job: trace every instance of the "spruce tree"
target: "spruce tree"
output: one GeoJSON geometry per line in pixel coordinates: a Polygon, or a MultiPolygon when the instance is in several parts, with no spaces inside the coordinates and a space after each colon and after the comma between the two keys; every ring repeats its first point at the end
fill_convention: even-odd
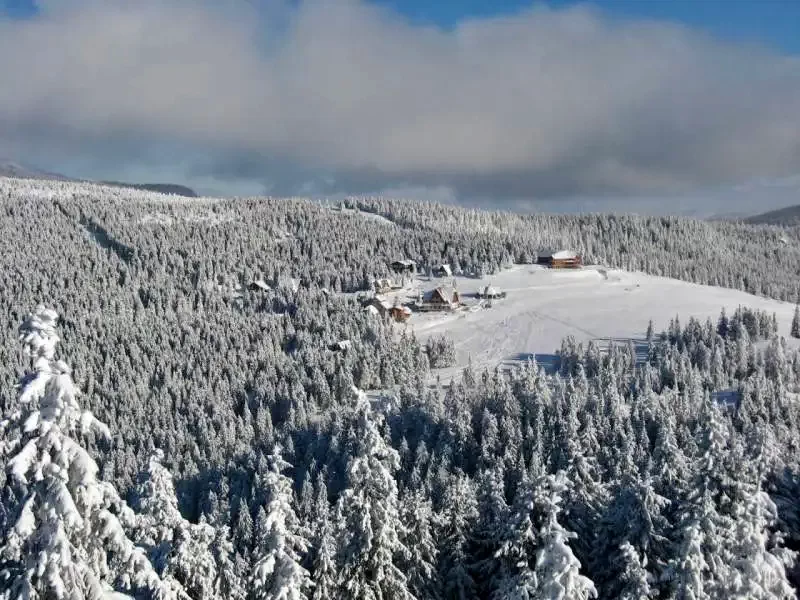
{"type": "Polygon", "coordinates": [[[449,600],[470,600],[476,597],[476,585],[467,566],[469,558],[468,547],[471,531],[474,526],[478,516],[477,500],[473,483],[463,472],[457,471],[451,478],[444,495],[440,532],[439,567],[443,590],[443,596],[449,600]]]}
{"type": "Polygon", "coordinates": [[[618,593],[614,597],[620,600],[644,600],[653,596],[654,593],[649,584],[653,579],[646,569],[641,558],[634,547],[628,542],[624,542],[615,558],[617,563],[612,567],[618,574],[618,593]]]}
{"type": "Polygon", "coordinates": [[[404,494],[401,500],[401,517],[405,527],[403,543],[409,551],[403,562],[409,589],[417,598],[435,600],[440,597],[440,584],[436,568],[438,549],[433,532],[436,527],[437,515],[434,513],[431,500],[426,498],[422,490],[418,489],[404,494]]]}
{"type": "Polygon", "coordinates": [[[0,549],[0,597],[7,599],[27,598],[60,599],[83,598],[98,600],[115,590],[149,595],[165,599],[181,598],[180,591],[163,584],[144,553],[128,538],[125,529],[133,525],[134,515],[111,484],[98,480],[98,466],[78,440],[89,434],[109,438],[109,429],[88,411],[82,410],[78,402],[78,392],[66,363],[55,358],[58,314],[40,305],[21,325],[20,336],[26,353],[33,360],[33,371],[21,381],[18,408],[0,423],[2,446],[0,450],[9,474],[6,484],[13,492],[5,497],[19,497],[16,514],[4,527],[0,549]]]}
{"type": "Polygon", "coordinates": [[[336,517],[341,527],[340,549],[342,569],[339,582],[340,597],[355,600],[406,600],[414,598],[408,588],[407,577],[399,567],[399,560],[410,551],[402,543],[404,528],[400,518],[398,502],[398,492],[395,474],[399,466],[399,455],[384,439],[379,429],[383,416],[373,412],[365,394],[354,387],[350,394],[355,394],[354,420],[352,435],[353,453],[347,466],[347,486],[341,494],[336,507],[336,517]]]}
{"type": "Polygon", "coordinates": [[[309,544],[300,528],[300,522],[293,505],[293,482],[284,472],[292,467],[283,459],[281,445],[276,445],[269,459],[270,467],[265,479],[266,486],[269,497],[264,511],[266,517],[258,536],[255,551],[255,564],[250,581],[250,597],[254,600],[302,600],[307,598],[311,587],[310,574],[301,564],[309,544]]]}
{"type": "Polygon", "coordinates": [[[195,600],[211,600],[215,595],[215,582],[217,578],[217,563],[211,549],[215,539],[215,529],[207,524],[204,518],[196,525],[183,518],[179,510],[172,475],[162,464],[164,453],[158,449],[149,459],[148,466],[135,491],[136,501],[134,505],[138,511],[136,542],[148,549],[150,557],[159,574],[165,581],[176,582],[195,600]]]}
{"type": "Polygon", "coordinates": [[[330,517],[327,513],[322,515],[318,533],[312,570],[313,591],[310,600],[328,600],[335,597],[337,592],[338,572],[336,561],[336,546],[330,517]]]}
{"type": "Polygon", "coordinates": [[[774,524],[777,514],[776,506],[765,492],[757,488],[746,500],[741,509],[733,536],[733,565],[739,576],[729,581],[728,593],[730,597],[737,597],[770,600],[786,600],[797,597],[787,577],[786,566],[794,563],[795,553],[783,548],[778,540],[771,536],[768,528],[774,524]]]}
{"type": "Polygon", "coordinates": [[[537,595],[544,598],[568,598],[576,600],[584,600],[597,597],[597,592],[592,581],[580,573],[580,563],[574,555],[569,545],[569,540],[575,537],[574,533],[568,531],[561,526],[558,520],[561,510],[562,496],[568,489],[563,472],[553,475],[546,476],[542,482],[539,491],[541,498],[538,509],[543,523],[537,533],[535,570],[537,595]]]}
{"type": "Polygon", "coordinates": [[[217,563],[216,578],[213,585],[213,591],[216,598],[224,598],[228,600],[244,600],[246,596],[244,585],[245,566],[243,560],[232,544],[228,525],[217,526],[214,540],[211,549],[217,563]]]}
{"type": "Polygon", "coordinates": [[[796,305],[791,324],[790,333],[791,337],[796,338],[800,338],[800,305],[796,305]]]}

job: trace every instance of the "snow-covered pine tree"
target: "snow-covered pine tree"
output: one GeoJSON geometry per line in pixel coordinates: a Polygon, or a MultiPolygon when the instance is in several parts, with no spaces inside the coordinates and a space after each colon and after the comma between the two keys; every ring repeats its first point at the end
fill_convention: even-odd
{"type": "Polygon", "coordinates": [[[164,453],[158,449],[149,459],[147,468],[136,488],[134,506],[137,510],[136,542],[149,550],[151,561],[164,581],[178,583],[193,600],[209,600],[215,597],[215,582],[217,578],[217,564],[211,548],[215,538],[215,530],[202,519],[200,523],[194,524],[183,518],[179,510],[172,475],[162,464],[164,453]]]}
{"type": "Polygon", "coordinates": [[[250,582],[250,597],[254,600],[301,600],[307,598],[312,585],[309,573],[301,564],[304,554],[308,551],[309,543],[301,530],[300,522],[293,504],[293,482],[284,472],[292,467],[282,456],[282,447],[277,443],[269,459],[270,467],[265,479],[268,498],[265,510],[266,518],[255,549],[255,564],[250,582]]]}
{"type": "MultiPolygon", "coordinates": [[[[479,595],[485,595],[498,586],[494,580],[501,565],[496,555],[502,541],[503,528],[509,517],[509,509],[505,496],[503,461],[494,458],[493,453],[488,450],[494,443],[486,443],[491,436],[484,435],[481,462],[496,460],[497,464],[490,466],[479,472],[477,496],[478,506],[478,518],[472,530],[470,538],[470,549],[471,561],[469,565],[474,581],[479,584],[479,595]]],[[[494,423],[493,417],[489,422],[494,423]]]]}
{"type": "Polygon", "coordinates": [[[800,338],[800,305],[796,305],[791,324],[790,333],[791,337],[796,338],[800,338]]]}
{"type": "Polygon", "coordinates": [[[3,532],[0,550],[0,599],[74,599],[100,600],[115,591],[135,593],[164,600],[179,598],[179,592],[163,584],[144,552],[127,537],[125,529],[133,524],[134,515],[111,484],[98,480],[98,466],[77,440],[90,433],[105,437],[109,436],[108,428],[78,404],[78,392],[66,363],[55,358],[58,314],[40,305],[19,328],[25,351],[33,359],[33,371],[21,381],[18,407],[0,423],[2,434],[2,455],[9,473],[6,485],[11,486],[18,501],[16,513],[3,532]]]}
{"type": "Polygon", "coordinates": [[[214,597],[229,600],[244,600],[246,596],[244,585],[244,579],[245,567],[244,562],[236,552],[231,540],[230,531],[227,525],[223,525],[216,528],[215,538],[211,548],[217,564],[217,574],[213,586],[214,597]]]}
{"type": "Polygon", "coordinates": [[[405,526],[403,543],[410,551],[403,561],[405,565],[404,570],[408,579],[408,587],[417,598],[435,600],[440,597],[440,584],[436,567],[438,549],[433,534],[438,516],[433,511],[432,503],[421,489],[411,490],[408,487],[402,497],[401,503],[402,507],[401,514],[402,521],[405,526]]]}
{"type": "Polygon", "coordinates": [[[338,579],[336,559],[336,547],[330,515],[326,513],[321,516],[312,570],[313,574],[313,588],[311,600],[329,600],[336,597],[337,583],[338,579]]]}
{"type": "Polygon", "coordinates": [[[618,592],[615,597],[619,600],[644,600],[655,595],[649,584],[652,578],[645,568],[639,555],[634,547],[627,540],[621,546],[616,559],[618,563],[612,567],[618,574],[618,592]]]}
{"type": "Polygon", "coordinates": [[[734,516],[721,511],[717,498],[727,502],[733,500],[737,483],[728,471],[725,459],[728,453],[729,429],[719,410],[706,395],[702,405],[704,422],[699,432],[699,454],[694,466],[696,473],[689,493],[680,506],[676,517],[679,551],[665,571],[665,580],[670,580],[678,598],[698,599],[724,597],[730,583],[737,576],[732,563],[731,536],[734,530],[734,516]]]}
{"type": "Polygon", "coordinates": [[[453,600],[471,600],[476,597],[476,585],[467,567],[469,556],[467,548],[472,529],[478,516],[477,500],[473,483],[463,472],[457,471],[451,478],[444,495],[440,533],[439,569],[445,598],[453,600]]]}
{"type": "Polygon", "coordinates": [[[674,597],[678,600],[711,600],[712,596],[707,592],[705,583],[709,566],[705,559],[703,550],[704,536],[698,524],[694,521],[682,531],[682,537],[678,554],[674,561],[675,584],[674,597]]]}
{"type": "Polygon", "coordinates": [[[757,488],[747,499],[736,522],[736,528],[733,534],[733,566],[740,575],[728,582],[729,586],[728,591],[729,597],[765,600],[783,600],[797,597],[787,577],[786,566],[794,564],[795,554],[772,541],[768,528],[773,525],[777,517],[777,510],[774,503],[765,492],[757,488]]]}
{"type": "Polygon", "coordinates": [[[453,339],[443,334],[429,339],[426,348],[427,354],[430,362],[430,366],[434,368],[441,368],[455,365],[456,361],[456,353],[453,339]]]}
{"type": "Polygon", "coordinates": [[[162,573],[166,570],[168,558],[172,550],[172,544],[176,528],[183,524],[184,520],[179,510],[172,476],[162,464],[163,454],[162,450],[156,450],[149,458],[147,468],[141,475],[133,494],[132,504],[137,513],[136,542],[147,550],[153,565],[162,573]]]}
{"type": "Polygon", "coordinates": [[[537,537],[536,525],[537,517],[537,494],[539,481],[533,482],[527,481],[521,484],[514,504],[512,514],[506,523],[499,549],[494,554],[500,565],[491,594],[493,600],[500,600],[508,598],[534,598],[539,590],[538,578],[535,572],[537,537]]]}
{"type": "Polygon", "coordinates": [[[216,591],[218,579],[216,558],[211,550],[215,537],[215,530],[201,517],[200,522],[196,524],[186,522],[177,528],[173,542],[173,548],[167,560],[167,569],[164,575],[164,579],[174,579],[180,583],[190,597],[194,600],[216,600],[218,596],[216,591]]]}
{"type": "Polygon", "coordinates": [[[385,440],[378,427],[384,417],[372,411],[369,400],[362,391],[352,388],[355,395],[354,421],[351,441],[354,449],[347,468],[347,486],[340,496],[336,509],[336,518],[340,525],[342,570],[339,585],[341,598],[356,600],[406,600],[414,598],[408,589],[407,578],[398,566],[399,559],[410,551],[402,543],[403,526],[399,514],[397,483],[394,476],[399,466],[399,455],[385,440]]]}
{"type": "Polygon", "coordinates": [[[618,597],[627,582],[621,571],[631,569],[637,562],[643,571],[648,572],[651,580],[659,580],[662,572],[666,567],[669,559],[668,548],[669,520],[664,516],[670,501],[656,492],[650,479],[639,481],[625,481],[618,486],[605,514],[599,523],[596,534],[598,541],[593,559],[590,564],[594,580],[603,597],[618,597]],[[634,555],[626,555],[628,545],[634,550],[634,555]]]}
{"type": "Polygon", "coordinates": [[[569,540],[576,535],[564,529],[557,520],[561,511],[562,495],[568,489],[563,471],[554,475],[545,476],[540,485],[540,491],[543,495],[543,504],[539,509],[542,514],[542,525],[537,534],[537,549],[535,569],[538,597],[565,600],[584,600],[597,597],[597,592],[593,583],[590,579],[580,574],[580,564],[569,546],[569,540]]]}

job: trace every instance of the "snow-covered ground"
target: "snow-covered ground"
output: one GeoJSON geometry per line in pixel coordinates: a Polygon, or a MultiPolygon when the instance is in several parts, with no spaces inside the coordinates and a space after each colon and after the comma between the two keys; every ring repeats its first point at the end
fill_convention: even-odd
{"type": "Polygon", "coordinates": [[[457,351],[458,367],[436,371],[445,381],[471,361],[477,367],[492,367],[498,364],[508,364],[537,355],[540,360],[547,361],[559,347],[563,338],[571,334],[577,341],[643,339],[648,323],[652,318],[656,332],[666,328],[670,319],[677,315],[684,324],[691,317],[717,319],[722,308],[731,313],[740,305],[776,313],[781,334],[787,337],[795,305],[723,288],[699,285],[645,274],[591,267],[578,271],[555,271],[533,265],[519,265],[498,274],[481,279],[459,277],[443,279],[416,279],[409,290],[396,293],[403,299],[416,296],[417,291],[455,283],[464,303],[473,307],[452,313],[415,313],[406,324],[423,342],[433,335],[444,333],[453,339],[457,351]],[[474,309],[479,300],[473,295],[489,283],[507,293],[507,298],[493,301],[490,308],[474,309]]]}
{"type": "Polygon", "coordinates": [[[329,209],[340,213],[357,216],[366,219],[385,225],[393,227],[397,225],[394,222],[381,215],[375,213],[347,208],[343,208],[339,206],[333,206],[329,209]]]}

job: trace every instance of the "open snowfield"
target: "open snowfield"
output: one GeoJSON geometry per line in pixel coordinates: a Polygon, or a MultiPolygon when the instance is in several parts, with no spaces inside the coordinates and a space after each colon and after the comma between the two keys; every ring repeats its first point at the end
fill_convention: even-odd
{"type": "Polygon", "coordinates": [[[395,223],[383,216],[372,212],[351,209],[349,208],[343,208],[339,206],[332,206],[330,210],[344,214],[346,214],[369,220],[388,226],[395,227],[395,223]]]}
{"type": "MultiPolygon", "coordinates": [[[[650,318],[657,332],[667,327],[670,319],[677,315],[685,323],[691,317],[717,319],[722,308],[731,313],[740,305],[766,310],[777,315],[781,334],[787,338],[795,305],[723,288],[699,285],[645,274],[591,267],[578,271],[555,271],[533,265],[519,265],[498,274],[481,279],[459,277],[444,279],[417,279],[412,287],[424,290],[455,281],[464,303],[474,307],[453,313],[415,313],[407,324],[423,342],[433,335],[443,333],[453,338],[457,351],[458,367],[437,370],[443,380],[449,379],[471,360],[474,366],[483,368],[525,360],[534,355],[545,362],[551,358],[565,336],[571,335],[578,341],[643,339],[650,318]],[[479,301],[473,295],[488,284],[507,292],[507,298],[493,301],[491,308],[474,309],[479,301]]],[[[800,342],[789,338],[792,345],[800,342]]],[[[409,295],[406,289],[400,298],[409,295]]]]}

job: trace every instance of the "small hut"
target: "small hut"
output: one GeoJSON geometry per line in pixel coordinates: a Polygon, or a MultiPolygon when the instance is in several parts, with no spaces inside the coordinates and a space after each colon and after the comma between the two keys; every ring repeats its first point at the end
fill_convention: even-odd
{"type": "Polygon", "coordinates": [[[434,266],[432,270],[433,275],[437,277],[452,277],[453,274],[451,266],[448,264],[442,264],[434,266]]]}
{"type": "Polygon", "coordinates": [[[351,348],[352,344],[350,340],[345,339],[331,344],[327,347],[331,351],[338,352],[345,351],[351,348]]]}
{"type": "Polygon", "coordinates": [[[412,312],[409,308],[405,306],[395,305],[389,310],[389,314],[394,321],[399,322],[405,322],[412,316],[412,312]]]}
{"type": "Polygon", "coordinates": [[[480,296],[485,299],[498,299],[506,297],[506,293],[491,285],[488,285],[481,291],[480,296]]]}
{"type": "Polygon", "coordinates": [[[711,398],[723,412],[732,413],[736,413],[741,405],[742,395],[742,391],[732,388],[728,388],[721,390],[713,391],[711,394],[711,398]]]}
{"type": "Polygon", "coordinates": [[[392,281],[386,278],[383,278],[374,280],[373,285],[374,292],[378,294],[383,294],[391,291],[392,287],[392,281]]]}
{"type": "Polygon", "coordinates": [[[271,287],[262,279],[257,279],[248,284],[248,289],[251,291],[261,291],[263,292],[271,290],[271,287]]]}

